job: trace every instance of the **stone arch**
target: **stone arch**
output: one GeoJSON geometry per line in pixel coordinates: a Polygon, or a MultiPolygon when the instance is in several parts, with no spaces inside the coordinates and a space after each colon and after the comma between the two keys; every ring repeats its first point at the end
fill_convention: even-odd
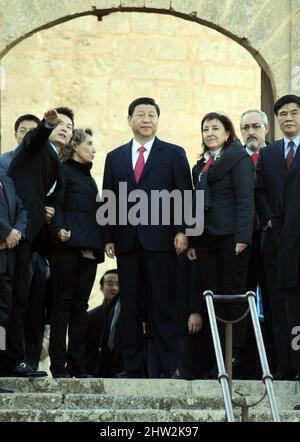
{"type": "Polygon", "coordinates": [[[187,20],[193,21],[216,30],[237,42],[250,52],[262,69],[264,80],[270,82],[266,85],[274,96],[279,96],[290,91],[297,92],[300,88],[300,38],[297,39],[300,19],[300,0],[283,0],[277,3],[270,0],[258,0],[241,4],[240,0],[224,0],[222,6],[213,0],[66,0],[60,1],[59,8],[53,8],[53,4],[45,0],[34,1],[28,0],[17,0],[13,3],[9,0],[2,0],[2,8],[5,12],[0,23],[0,61],[13,47],[26,38],[39,31],[85,15],[93,15],[99,18],[117,12],[135,12],[169,14],[187,20]]]}

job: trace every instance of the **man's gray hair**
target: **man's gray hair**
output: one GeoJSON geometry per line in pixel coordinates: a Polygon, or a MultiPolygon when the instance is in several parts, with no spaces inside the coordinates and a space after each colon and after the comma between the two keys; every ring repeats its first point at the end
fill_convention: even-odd
{"type": "Polygon", "coordinates": [[[242,121],[245,115],[249,113],[253,113],[254,112],[259,114],[262,122],[265,126],[269,124],[267,115],[264,111],[257,109],[250,109],[246,111],[241,115],[240,121],[240,125],[242,125],[242,121]]]}

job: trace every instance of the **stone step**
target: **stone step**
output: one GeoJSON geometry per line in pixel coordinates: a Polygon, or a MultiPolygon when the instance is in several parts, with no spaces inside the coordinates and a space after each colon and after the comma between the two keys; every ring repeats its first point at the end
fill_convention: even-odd
{"type": "Polygon", "coordinates": [[[132,395],[124,396],[120,395],[86,394],[79,393],[75,394],[71,393],[15,393],[13,394],[4,394],[0,395],[0,410],[7,409],[51,410],[59,409],[74,410],[80,409],[89,410],[111,409],[128,410],[133,409],[162,410],[181,409],[208,410],[223,409],[223,401],[221,395],[208,394],[204,396],[191,398],[187,398],[175,396],[149,397],[137,397],[132,395]]]}
{"type": "MultiPolygon", "coordinates": [[[[138,409],[126,410],[113,410],[109,409],[93,410],[26,410],[23,409],[12,410],[2,409],[0,415],[0,422],[196,422],[226,422],[224,411],[218,410],[172,410],[168,411],[164,410],[142,410],[138,409]]],[[[265,411],[250,411],[249,421],[254,422],[272,422],[271,414],[265,411]]],[[[283,411],[280,415],[282,422],[300,422],[300,412],[294,411],[283,411]]],[[[236,422],[240,421],[240,413],[236,411],[235,416],[236,422]]]]}

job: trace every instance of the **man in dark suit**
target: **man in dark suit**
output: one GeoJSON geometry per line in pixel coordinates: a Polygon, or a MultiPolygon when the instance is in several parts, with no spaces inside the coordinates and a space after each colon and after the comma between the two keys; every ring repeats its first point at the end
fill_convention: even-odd
{"type": "MultiPolygon", "coordinates": [[[[35,251],[32,255],[30,266],[30,283],[28,307],[25,323],[25,338],[27,354],[27,359],[30,366],[37,370],[42,348],[42,344],[46,319],[46,312],[51,295],[50,273],[49,264],[46,257],[35,251]]],[[[26,114],[18,117],[14,125],[14,136],[19,146],[26,134],[31,130],[36,128],[40,122],[39,118],[32,114],[26,114]]],[[[15,155],[17,149],[0,154],[0,169],[6,173],[15,155]]]]}
{"type": "Polygon", "coordinates": [[[291,359],[290,343],[287,320],[285,297],[277,288],[277,277],[279,270],[277,259],[277,250],[272,233],[273,219],[282,193],[284,181],[286,174],[294,169],[300,171],[300,151],[298,147],[300,140],[300,128],[296,121],[300,104],[300,97],[293,95],[286,95],[277,100],[274,106],[274,111],[278,118],[278,122],[284,138],[273,143],[260,150],[256,171],[256,209],[263,227],[262,238],[262,246],[267,280],[271,303],[274,337],[278,360],[278,379],[294,379],[295,373],[291,359]]]}
{"type": "MultiPolygon", "coordinates": [[[[247,290],[257,292],[257,287],[259,286],[262,298],[264,319],[262,325],[268,359],[272,373],[276,373],[277,368],[275,347],[274,343],[270,300],[267,285],[263,260],[263,256],[261,250],[261,227],[257,215],[255,215],[251,252],[248,269],[247,290]]],[[[260,149],[266,146],[266,137],[270,127],[266,113],[258,109],[250,109],[241,114],[240,125],[241,132],[245,145],[245,149],[251,157],[254,167],[256,165],[260,149]]],[[[247,321],[247,343],[242,363],[241,372],[242,377],[251,379],[255,379],[259,377],[261,372],[259,362],[257,347],[250,316],[248,314],[247,321]]]]}
{"type": "Polygon", "coordinates": [[[122,345],[125,375],[129,377],[143,377],[144,351],[142,319],[142,293],[147,292],[147,331],[151,337],[148,344],[152,353],[151,360],[156,359],[157,373],[150,373],[151,377],[171,377],[176,370],[178,363],[177,351],[176,298],[175,276],[176,255],[187,249],[187,238],[181,225],[175,225],[173,210],[166,213],[156,213],[150,203],[151,190],[171,192],[176,189],[179,193],[192,188],[189,166],[183,148],[160,140],[155,136],[157,132],[160,110],[156,102],[152,98],[145,97],[134,100],[130,105],[128,112],[128,121],[134,136],[130,142],[114,150],[107,155],[104,173],[103,188],[114,192],[121,210],[116,225],[105,225],[104,230],[104,241],[107,255],[112,258],[117,256],[121,298],[121,315],[122,345]],[[137,219],[130,221],[135,209],[131,201],[137,201],[133,192],[142,193],[148,214],[146,221],[137,219]],[[163,225],[162,215],[170,215],[169,225],[163,225]],[[129,202],[125,215],[128,220],[123,221],[124,203],[129,202]],[[156,225],[150,220],[158,218],[156,225]],[[122,185],[127,187],[123,195],[122,185]]]}
{"type": "MultiPolygon", "coordinates": [[[[278,253],[278,288],[284,299],[286,304],[290,344],[293,366],[298,375],[298,380],[300,380],[300,259],[300,228],[299,224],[300,208],[300,169],[291,167],[286,175],[283,194],[279,205],[277,214],[272,220],[272,230],[278,253]]],[[[280,125],[286,124],[289,129],[289,139],[295,144],[289,147],[299,150],[300,134],[300,96],[298,101],[288,103],[279,108],[278,113],[278,117],[280,125]]],[[[300,405],[296,405],[295,409],[300,409],[300,405]]]]}
{"type": "MultiPolygon", "coordinates": [[[[13,286],[13,281],[15,262],[15,250],[22,238],[24,238],[27,221],[26,212],[21,201],[17,196],[15,190],[12,180],[4,174],[0,172],[0,323],[1,331],[6,330],[9,320],[11,307],[13,286]]],[[[3,362],[4,351],[0,347],[0,363],[3,362]]],[[[6,391],[0,388],[0,393],[6,391]]]]}
{"type": "Polygon", "coordinates": [[[12,376],[45,376],[46,372],[37,372],[27,363],[26,358],[24,322],[28,307],[28,301],[30,277],[30,262],[32,254],[36,247],[40,236],[46,223],[51,220],[54,210],[50,205],[53,191],[59,185],[60,173],[60,160],[58,154],[59,149],[70,141],[73,129],[73,113],[70,109],[61,107],[47,111],[41,123],[34,129],[28,132],[16,150],[14,157],[7,172],[14,182],[17,191],[27,211],[28,219],[28,227],[26,231],[26,239],[16,253],[16,272],[14,281],[13,300],[11,317],[9,322],[7,339],[8,369],[12,376]]]}
{"type": "Polygon", "coordinates": [[[106,271],[100,280],[100,289],[104,297],[103,303],[99,306],[93,309],[88,312],[88,317],[86,337],[86,372],[96,377],[113,377],[118,373],[123,371],[121,354],[118,346],[119,334],[119,319],[120,305],[119,292],[118,271],[114,269],[106,271]]]}

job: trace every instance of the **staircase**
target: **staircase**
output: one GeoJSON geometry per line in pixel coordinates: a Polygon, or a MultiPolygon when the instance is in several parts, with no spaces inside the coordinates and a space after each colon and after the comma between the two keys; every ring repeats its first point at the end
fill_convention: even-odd
{"type": "MultiPolygon", "coordinates": [[[[155,422],[222,422],[226,421],[220,386],[217,381],[202,380],[198,381],[155,379],[61,379],[44,378],[36,379],[12,378],[0,378],[0,387],[15,390],[13,394],[0,394],[0,422],[155,422]]],[[[300,403],[300,383],[287,381],[275,381],[274,389],[282,422],[300,422],[300,411],[293,411],[293,406],[300,403]]],[[[243,396],[248,404],[256,402],[263,393],[264,387],[261,382],[253,381],[233,381],[233,397],[240,400],[243,396]]],[[[267,397],[254,409],[250,409],[249,420],[257,422],[271,422],[272,420],[267,397]]],[[[240,420],[241,412],[239,408],[235,408],[236,421],[240,420]]]]}

